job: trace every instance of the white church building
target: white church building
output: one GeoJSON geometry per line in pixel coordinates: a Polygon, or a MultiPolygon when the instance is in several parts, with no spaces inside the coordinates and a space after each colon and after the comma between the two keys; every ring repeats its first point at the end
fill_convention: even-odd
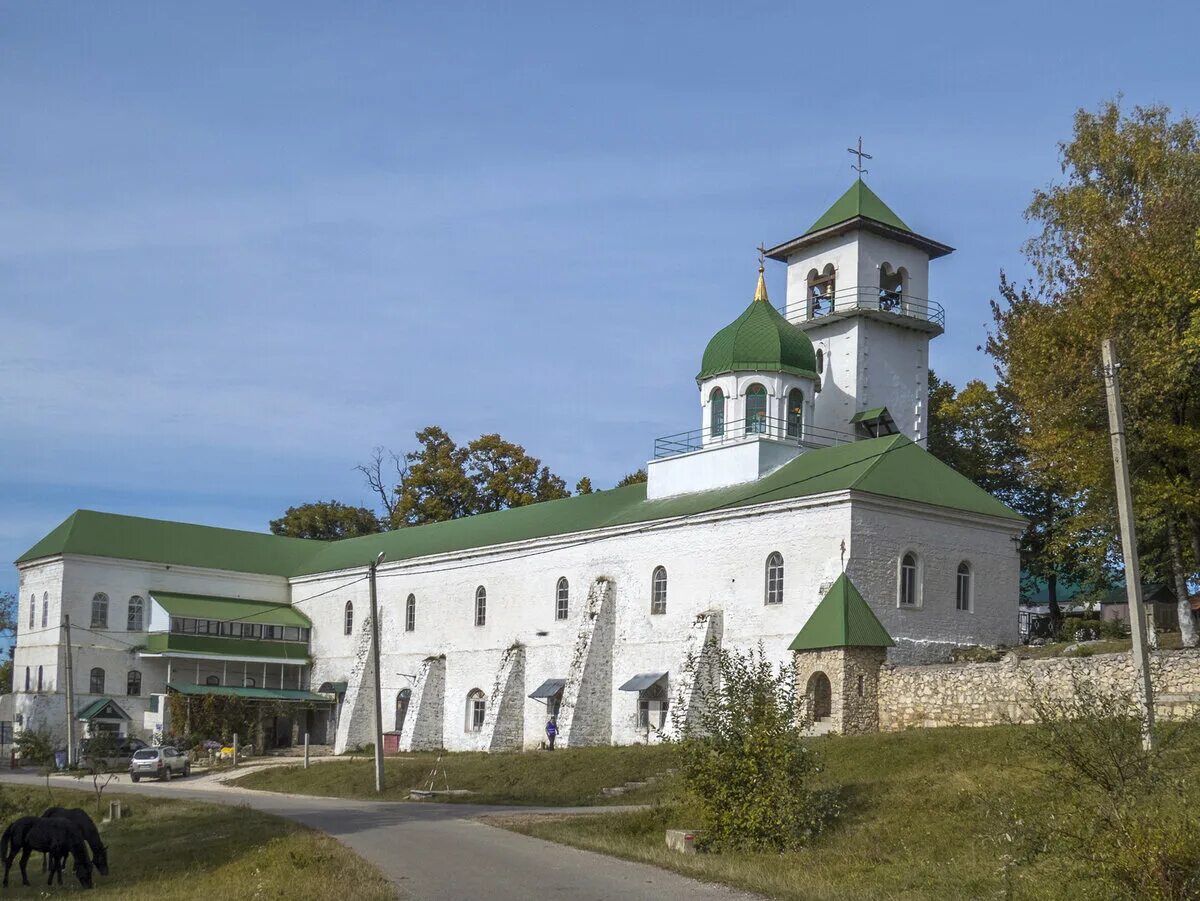
{"type": "Polygon", "coordinates": [[[269,748],[294,741],[303,731],[340,751],[373,741],[373,692],[381,694],[388,745],[402,749],[503,750],[538,747],[549,715],[556,718],[561,746],[652,741],[672,729],[671,706],[685,712],[693,689],[685,663],[712,643],[744,649],[760,644],[779,661],[829,588],[844,572],[895,642],[890,660],[941,660],[954,646],[1016,642],[1021,517],[926,452],[928,343],[945,330],[943,307],[928,299],[928,263],[953,249],[912,231],[859,179],[810,229],[764,253],[787,266],[787,303],[778,310],[769,303],[761,269],[753,301],[711,339],[700,360],[694,429],[656,440],[645,484],[359,538],[324,542],[79,510],[19,558],[20,624],[14,652],[14,721],[65,736],[68,616],[75,713],[82,733],[113,731],[150,737],[164,730],[165,695],[230,695],[263,701],[265,715],[255,743],[269,748]],[[380,615],[380,685],[373,676],[367,569],[382,551],[377,580],[380,615]]]}

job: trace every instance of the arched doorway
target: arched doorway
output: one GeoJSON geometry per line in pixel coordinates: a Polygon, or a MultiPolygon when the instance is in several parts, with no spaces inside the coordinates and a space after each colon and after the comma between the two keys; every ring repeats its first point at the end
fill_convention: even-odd
{"type": "Polygon", "coordinates": [[[394,731],[398,732],[402,732],[408,709],[411,697],[411,690],[406,688],[399,692],[396,699],[395,714],[395,726],[394,731]]]}
{"type": "Polygon", "coordinates": [[[832,712],[832,692],[830,680],[824,672],[816,672],[809,679],[806,690],[811,706],[813,722],[818,722],[830,716],[832,712]]]}

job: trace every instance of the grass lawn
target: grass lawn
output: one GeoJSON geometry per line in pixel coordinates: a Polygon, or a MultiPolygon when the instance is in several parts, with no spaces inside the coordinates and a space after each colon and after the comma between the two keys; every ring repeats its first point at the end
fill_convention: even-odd
{"type": "MultiPolygon", "coordinates": [[[[96,890],[87,897],[124,899],[128,901],[209,898],[283,899],[344,897],[358,899],[396,899],[395,888],[374,869],[334,839],[289,821],[243,808],[105,792],[104,799],[121,798],[133,815],[114,824],[101,824],[95,813],[94,795],[51,786],[54,805],[82,807],[93,815],[109,850],[110,876],[93,875],[96,890]]],[[[80,890],[69,858],[62,887],[46,888],[39,853],[29,860],[30,887],[23,887],[16,860],[5,896],[30,897],[80,890]]],[[[45,788],[0,786],[0,808],[6,823],[19,816],[40,814],[50,803],[45,788]]]]}
{"type": "MultiPolygon", "coordinates": [[[[778,898],[795,899],[943,899],[1005,897],[1001,858],[1005,852],[1003,806],[1028,816],[1046,816],[1054,793],[1041,774],[1023,766],[1023,740],[1031,727],[921,730],[859,737],[827,737],[814,740],[825,762],[822,779],[844,787],[845,811],[838,824],[805,850],[783,854],[741,853],[682,855],[665,850],[665,828],[694,828],[695,820],[681,801],[669,799],[644,811],[572,818],[517,817],[505,824],[522,833],[665,867],[706,880],[723,882],[778,898]]],[[[1013,898],[1087,897],[1088,885],[1072,883],[1045,863],[1023,869],[1015,879],[1013,898]]]]}
{"type": "MultiPolygon", "coordinates": [[[[1077,641],[1062,641],[1039,646],[1023,646],[1013,649],[1022,659],[1044,659],[1062,656],[1066,649],[1077,646],[1077,641]]],[[[1092,655],[1130,652],[1132,644],[1130,637],[1121,639],[1109,639],[1092,642],[1084,645],[1086,655],[1092,655]]],[[[1159,633],[1159,645],[1161,650],[1177,650],[1182,648],[1181,634],[1177,632],[1159,633]]]]}
{"type": "Polygon", "coordinates": [[[644,803],[661,796],[665,783],[657,782],[614,799],[602,798],[599,790],[658,774],[672,768],[672,749],[660,746],[625,746],[505,754],[455,753],[443,755],[439,766],[437,754],[421,753],[388,756],[385,761],[385,792],[378,796],[374,789],[374,764],[371,758],[315,762],[307,771],[298,765],[265,768],[237,779],[234,783],[245,788],[343,798],[407,800],[411,789],[428,787],[430,773],[436,765],[445,769],[445,781],[439,772],[433,788],[467,789],[475,793],[459,800],[476,803],[569,806],[608,803],[644,803]]]}

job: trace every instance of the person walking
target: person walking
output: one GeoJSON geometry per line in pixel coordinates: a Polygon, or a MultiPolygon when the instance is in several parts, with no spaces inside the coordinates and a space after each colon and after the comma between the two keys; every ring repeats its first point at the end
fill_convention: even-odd
{"type": "Polygon", "coordinates": [[[553,717],[551,717],[547,722],[545,729],[548,741],[548,750],[553,751],[555,746],[555,742],[558,730],[553,717]]]}

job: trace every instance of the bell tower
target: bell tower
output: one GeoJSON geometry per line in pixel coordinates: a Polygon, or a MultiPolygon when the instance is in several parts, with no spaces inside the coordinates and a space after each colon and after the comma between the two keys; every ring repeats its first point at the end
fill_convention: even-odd
{"type": "Polygon", "coordinates": [[[815,429],[871,435],[899,431],[921,444],[927,436],[928,370],[928,343],[944,331],[944,309],[930,298],[928,275],[929,261],[953,252],[953,248],[913,232],[860,178],[802,235],[765,251],[768,258],[787,263],[786,319],[804,331],[815,345],[817,378],[813,420],[815,429]]]}

